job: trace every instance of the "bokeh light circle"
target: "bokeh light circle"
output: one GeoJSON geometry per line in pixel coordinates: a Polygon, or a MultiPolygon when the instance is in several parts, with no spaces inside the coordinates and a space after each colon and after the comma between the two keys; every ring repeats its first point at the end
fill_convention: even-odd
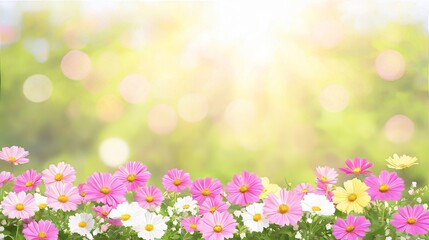
{"type": "Polygon", "coordinates": [[[151,86],[149,81],[148,81],[142,76],[138,74],[131,74],[127,76],[121,81],[119,88],[121,96],[129,103],[138,104],[142,103],[148,98],[150,91],[151,86]]]}
{"type": "Polygon", "coordinates": [[[123,164],[128,160],[129,154],[129,148],[128,144],[124,140],[120,138],[115,137],[113,138],[109,138],[104,140],[101,144],[99,148],[99,155],[102,161],[108,166],[113,167],[117,167],[123,164]]]}
{"type": "Polygon", "coordinates": [[[349,102],[349,95],[347,91],[341,86],[336,84],[332,84],[327,86],[321,91],[320,96],[320,103],[323,108],[327,111],[330,112],[339,112],[345,109],[347,106],[349,102]]]}
{"type": "Polygon", "coordinates": [[[26,98],[30,101],[38,103],[41,102],[46,101],[51,95],[53,90],[53,86],[51,81],[47,76],[39,74],[35,74],[27,78],[24,83],[23,88],[23,93],[26,98]]]}
{"type": "Polygon", "coordinates": [[[119,119],[122,116],[123,112],[123,104],[121,101],[120,97],[119,97],[112,95],[106,95],[108,96],[103,96],[97,103],[97,110],[96,110],[98,118],[105,122],[112,122],[119,119]]]}
{"type": "Polygon", "coordinates": [[[151,131],[157,134],[161,135],[165,135],[170,133],[176,128],[177,122],[177,116],[175,110],[171,106],[163,104],[158,104],[160,105],[157,105],[151,109],[148,115],[148,126],[151,131]]]}
{"type": "Polygon", "coordinates": [[[328,48],[326,49],[332,48],[338,45],[340,42],[342,38],[342,28],[341,24],[337,21],[333,20],[325,20],[318,23],[313,30],[312,36],[312,40],[319,46],[323,48],[328,48]]]}
{"type": "Polygon", "coordinates": [[[69,52],[63,57],[63,58],[61,62],[61,68],[64,75],[68,78],[72,80],[81,80],[87,77],[91,71],[92,65],[90,57],[85,53],[81,51],[77,50],[73,50],[69,52]]]}
{"type": "Polygon", "coordinates": [[[388,50],[381,52],[377,57],[375,64],[376,69],[377,73],[383,80],[390,81],[394,81],[400,79],[403,75],[404,74],[406,65],[403,56],[398,52],[394,50],[388,50]]]}
{"type": "Polygon", "coordinates": [[[384,132],[388,140],[394,143],[400,144],[409,141],[412,137],[414,133],[414,124],[412,120],[406,116],[404,115],[394,115],[386,122],[384,128],[384,132]]]}
{"type": "Polygon", "coordinates": [[[206,117],[208,112],[208,101],[205,95],[198,93],[191,93],[181,97],[178,104],[178,112],[180,116],[184,121],[189,122],[196,122],[200,121],[206,117]]]}
{"type": "Polygon", "coordinates": [[[256,110],[253,103],[250,101],[242,99],[237,99],[229,103],[225,110],[223,118],[228,127],[229,127],[233,130],[238,131],[245,131],[249,129],[253,125],[256,115],[256,110]]]}

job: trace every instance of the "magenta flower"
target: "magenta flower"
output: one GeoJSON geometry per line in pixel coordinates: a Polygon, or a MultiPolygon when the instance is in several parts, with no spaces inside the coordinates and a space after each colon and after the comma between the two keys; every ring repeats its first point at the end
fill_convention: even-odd
{"type": "Polygon", "coordinates": [[[29,223],[24,227],[23,232],[25,238],[31,240],[54,240],[58,239],[58,235],[59,231],[56,227],[51,221],[47,220],[40,220],[39,222],[33,221],[29,223]]]}
{"type": "Polygon", "coordinates": [[[15,165],[28,163],[30,159],[26,158],[29,154],[29,152],[24,149],[25,148],[14,146],[11,147],[3,147],[1,152],[0,150],[0,159],[8,162],[15,165]]]}
{"type": "Polygon", "coordinates": [[[371,174],[371,171],[367,171],[367,169],[373,166],[373,163],[369,162],[364,158],[363,159],[355,158],[353,162],[350,160],[346,160],[346,162],[345,162],[348,168],[338,168],[342,171],[347,174],[371,174]]]}
{"type": "Polygon", "coordinates": [[[230,213],[226,212],[218,213],[220,212],[214,212],[213,214],[209,213],[204,214],[202,219],[199,221],[198,230],[203,234],[203,238],[207,240],[222,240],[226,238],[232,238],[234,233],[237,232],[236,225],[237,227],[237,223],[233,217],[230,213]]]}
{"type": "Polygon", "coordinates": [[[398,213],[392,215],[393,219],[391,220],[391,224],[395,227],[397,231],[402,232],[413,235],[420,234],[427,234],[429,229],[429,211],[426,211],[422,205],[416,205],[412,207],[409,205],[398,209],[398,213]]]}
{"type": "Polygon", "coordinates": [[[191,186],[192,183],[190,178],[190,174],[186,172],[183,170],[178,170],[177,168],[173,168],[175,169],[168,170],[166,174],[163,176],[162,181],[164,187],[167,191],[172,192],[180,192],[187,187],[191,186]]]}
{"type": "Polygon", "coordinates": [[[0,173],[0,187],[1,187],[6,183],[14,180],[14,177],[12,173],[4,171],[3,171],[1,172],[0,173]]]}
{"type": "Polygon", "coordinates": [[[328,167],[324,166],[326,167],[317,167],[316,170],[317,184],[335,184],[337,181],[338,173],[334,170],[336,169],[328,167]]]}
{"type": "Polygon", "coordinates": [[[328,184],[318,183],[314,192],[315,194],[324,195],[328,198],[329,201],[332,201],[333,194],[332,189],[333,191],[333,186],[332,184],[328,184]]]}
{"type": "Polygon", "coordinates": [[[107,217],[111,211],[111,210],[115,208],[112,207],[107,205],[102,205],[104,206],[100,206],[92,207],[92,209],[96,214],[96,216],[99,216],[103,218],[107,218],[107,217]]]}
{"type": "Polygon", "coordinates": [[[181,226],[188,232],[192,233],[196,231],[197,231],[198,226],[201,219],[201,217],[197,216],[190,216],[192,217],[183,218],[181,222],[181,226]]]}
{"type": "Polygon", "coordinates": [[[365,179],[365,184],[369,186],[368,193],[371,197],[372,200],[381,200],[385,201],[392,200],[400,200],[402,196],[402,192],[404,189],[404,180],[401,178],[399,178],[396,172],[390,172],[383,170],[378,178],[372,175],[365,179]]]}
{"type": "Polygon", "coordinates": [[[79,184],[78,187],[78,192],[80,196],[80,200],[81,202],[79,203],[85,203],[89,202],[89,201],[86,196],[86,184],[79,184]]]}
{"type": "Polygon", "coordinates": [[[276,224],[280,226],[289,225],[294,225],[303,217],[303,212],[300,203],[301,199],[300,195],[292,191],[288,191],[284,189],[282,189],[277,197],[274,193],[271,193],[265,201],[263,211],[270,223],[276,224]]]}
{"type": "Polygon", "coordinates": [[[234,175],[232,182],[227,183],[225,190],[228,193],[226,197],[229,202],[243,206],[251,203],[258,202],[260,194],[264,188],[261,180],[256,174],[247,172],[248,171],[243,171],[241,175],[234,175]]]}
{"type": "Polygon", "coordinates": [[[71,211],[76,210],[78,205],[81,201],[81,198],[76,187],[75,187],[70,183],[66,183],[56,182],[48,185],[45,194],[47,198],[47,203],[49,207],[56,211],[60,209],[64,211],[71,211]]]}
{"type": "Polygon", "coordinates": [[[313,193],[314,191],[314,190],[313,186],[307,183],[301,183],[296,186],[293,191],[301,196],[301,199],[306,195],[309,193],[313,193]]]}
{"type": "Polygon", "coordinates": [[[219,212],[223,212],[228,211],[228,206],[222,199],[219,194],[219,196],[216,197],[212,199],[213,198],[207,198],[202,204],[200,208],[200,214],[204,214],[210,212],[210,213],[219,212]]]}
{"type": "Polygon", "coordinates": [[[37,173],[35,170],[31,169],[26,171],[21,175],[15,178],[14,192],[19,192],[23,191],[26,192],[36,188],[36,187],[42,183],[41,179],[42,175],[37,173]]]}
{"type": "Polygon", "coordinates": [[[146,166],[139,162],[128,162],[125,167],[119,167],[121,168],[117,171],[116,171],[114,175],[121,183],[125,185],[128,191],[133,191],[137,190],[138,187],[142,187],[146,184],[149,179],[151,174],[147,170],[146,166]]]}
{"type": "Polygon", "coordinates": [[[59,162],[56,166],[52,164],[49,167],[49,168],[42,171],[42,178],[45,184],[48,185],[56,182],[69,183],[73,183],[76,177],[76,173],[74,168],[70,165],[63,162],[59,162]]]}
{"type": "Polygon", "coordinates": [[[161,191],[155,186],[145,186],[143,187],[138,189],[135,195],[135,196],[134,200],[139,203],[139,204],[142,208],[147,209],[154,207],[160,206],[162,202],[164,199],[164,197],[161,191]]]}
{"type": "Polygon", "coordinates": [[[2,209],[3,214],[9,218],[27,219],[32,217],[35,213],[39,209],[32,194],[27,194],[24,192],[14,193],[16,192],[10,192],[3,200],[1,203],[2,209]]]}
{"type": "Polygon", "coordinates": [[[197,201],[200,205],[208,198],[214,198],[222,193],[222,185],[217,178],[212,180],[210,177],[206,177],[208,178],[202,179],[202,178],[195,180],[189,190],[192,195],[193,199],[197,201]]]}
{"type": "Polygon", "coordinates": [[[351,240],[362,239],[370,229],[369,230],[370,223],[366,218],[362,216],[358,216],[356,217],[352,215],[348,215],[346,219],[346,220],[339,218],[337,219],[336,223],[332,226],[333,230],[333,234],[336,239],[347,240],[351,240]]]}
{"type": "Polygon", "coordinates": [[[116,207],[118,204],[126,201],[125,196],[126,192],[126,188],[124,184],[119,181],[109,173],[101,173],[97,172],[87,178],[86,193],[86,198],[90,201],[94,201],[116,207]]]}

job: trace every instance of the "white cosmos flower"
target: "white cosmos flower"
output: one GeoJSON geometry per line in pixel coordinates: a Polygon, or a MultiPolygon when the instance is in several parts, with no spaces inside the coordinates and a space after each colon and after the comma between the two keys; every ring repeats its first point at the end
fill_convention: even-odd
{"type": "Polygon", "coordinates": [[[262,232],[264,228],[268,227],[269,223],[263,213],[263,208],[264,204],[262,203],[255,203],[246,207],[241,215],[243,219],[243,224],[248,228],[250,232],[262,232]]]}
{"type": "Polygon", "coordinates": [[[308,193],[310,194],[305,195],[303,201],[302,199],[301,204],[302,210],[307,212],[314,213],[318,215],[326,216],[330,216],[334,214],[335,210],[335,208],[334,204],[327,199],[326,196],[322,195],[318,195],[313,193],[308,193]]]}
{"type": "Polygon", "coordinates": [[[146,212],[141,220],[138,224],[138,225],[133,226],[133,229],[137,232],[139,237],[147,240],[151,240],[160,238],[164,235],[167,228],[167,227],[166,223],[169,219],[155,213],[150,212],[146,212]]]}
{"type": "Polygon", "coordinates": [[[197,201],[193,200],[191,196],[185,196],[187,197],[179,198],[178,198],[176,203],[174,204],[174,208],[176,209],[178,213],[186,212],[190,212],[194,215],[196,214],[198,205],[197,201]]]}
{"type": "Polygon", "coordinates": [[[140,206],[137,202],[127,203],[129,202],[125,202],[120,204],[114,209],[112,209],[108,216],[109,218],[116,219],[120,219],[123,225],[126,226],[133,226],[138,224],[141,220],[143,216],[147,211],[141,207],[140,206]]]}
{"type": "Polygon", "coordinates": [[[94,220],[91,214],[84,213],[80,213],[69,217],[69,223],[68,225],[71,232],[76,233],[77,233],[82,236],[85,236],[90,239],[93,239],[93,237],[90,233],[94,226],[95,221],[94,220]]]}
{"type": "Polygon", "coordinates": [[[47,197],[40,195],[42,194],[36,193],[34,195],[36,204],[38,205],[39,210],[44,209],[47,207],[47,197]]]}

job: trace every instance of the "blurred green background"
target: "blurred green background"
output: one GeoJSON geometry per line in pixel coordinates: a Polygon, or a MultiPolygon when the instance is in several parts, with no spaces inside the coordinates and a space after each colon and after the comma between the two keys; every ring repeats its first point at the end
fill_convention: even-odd
{"type": "MultiPolygon", "coordinates": [[[[282,185],[285,178],[295,184],[304,181],[313,183],[315,166],[323,165],[341,167],[346,159],[363,157],[375,163],[374,172],[385,169],[385,159],[395,153],[416,156],[421,164],[405,171],[408,178],[428,185],[427,171],[429,167],[428,114],[428,48],[427,1],[393,1],[387,7],[384,1],[307,1],[257,2],[147,2],[143,1],[113,2],[106,1],[70,2],[0,2],[1,66],[0,146],[20,145],[30,152],[31,164],[13,169],[16,175],[31,166],[40,171],[50,164],[64,161],[72,164],[78,172],[78,180],[82,182],[94,171],[111,171],[127,161],[142,161],[152,173],[151,184],[160,185],[161,176],[170,168],[182,168],[190,172],[193,179],[205,176],[218,177],[224,184],[236,173],[246,169],[282,185]]],[[[1,169],[11,170],[11,166],[1,163],[1,169]]]]}

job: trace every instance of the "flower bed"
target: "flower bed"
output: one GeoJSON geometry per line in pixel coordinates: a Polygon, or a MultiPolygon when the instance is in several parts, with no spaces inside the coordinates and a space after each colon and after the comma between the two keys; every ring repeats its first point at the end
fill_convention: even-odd
{"type": "MultiPolygon", "coordinates": [[[[141,162],[129,162],[114,173],[94,173],[82,184],[75,184],[76,172],[72,166],[62,162],[51,166],[40,173],[30,168],[17,177],[3,170],[0,174],[0,224],[0,239],[192,239],[362,239],[398,239],[403,238],[422,239],[429,229],[429,213],[427,204],[422,204],[421,198],[427,187],[418,188],[414,181],[406,192],[404,180],[396,173],[383,170],[376,176],[369,170],[373,164],[364,159],[346,160],[346,167],[340,168],[341,172],[350,176],[350,180],[338,184],[338,171],[329,167],[316,167],[316,184],[302,183],[294,187],[288,183],[283,188],[247,171],[235,175],[224,187],[218,179],[206,178],[191,180],[190,174],[180,169],[169,170],[162,178],[163,191],[157,187],[146,184],[151,174],[141,162]]],[[[28,163],[28,152],[22,148],[14,146],[10,148],[4,147],[0,153],[0,159],[11,164],[18,165],[28,163]]],[[[395,155],[387,160],[387,167],[400,171],[418,163],[416,158],[395,155]]]]}

